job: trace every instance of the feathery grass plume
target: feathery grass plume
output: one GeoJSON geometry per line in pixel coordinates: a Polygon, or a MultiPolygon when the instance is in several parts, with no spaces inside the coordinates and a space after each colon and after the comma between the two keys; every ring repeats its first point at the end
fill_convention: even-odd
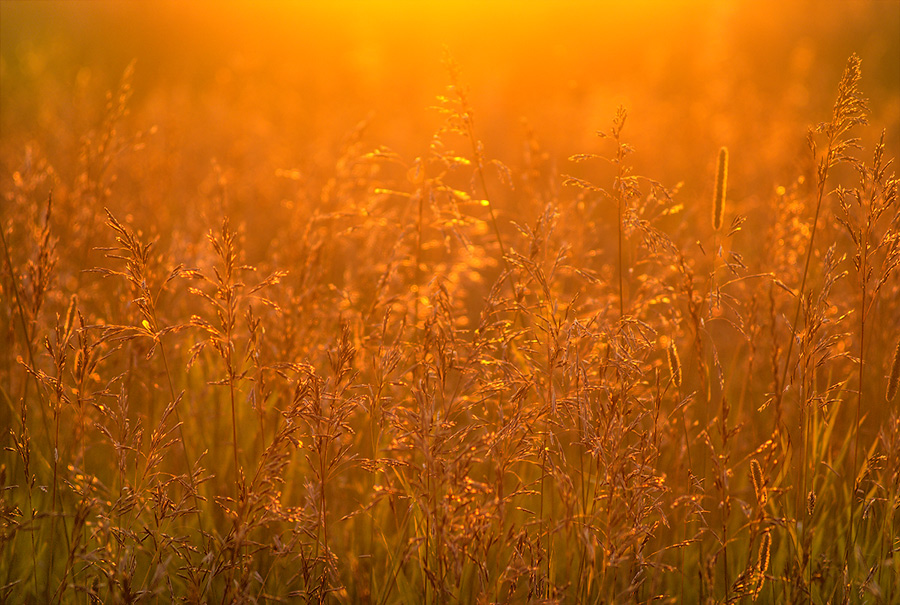
{"type": "Polygon", "coordinates": [[[898,390],[898,384],[900,384],[900,340],[895,349],[891,366],[886,394],[886,401],[892,401],[896,395],[898,390]]]}
{"type": "Polygon", "coordinates": [[[713,225],[715,230],[719,230],[723,222],[725,201],[726,197],[728,162],[728,152],[727,147],[722,146],[719,151],[718,156],[714,202],[713,211],[713,225]]]}
{"type": "Polygon", "coordinates": [[[667,350],[667,359],[670,371],[671,378],[676,387],[681,387],[682,383],[682,367],[674,341],[670,341],[667,350]]]}
{"type": "Polygon", "coordinates": [[[809,491],[807,498],[807,512],[809,516],[812,516],[815,510],[816,503],[817,497],[815,491],[809,491]]]}
{"type": "MultiPolygon", "coordinates": [[[[857,139],[847,136],[852,127],[867,124],[868,103],[862,96],[858,86],[861,76],[860,59],[855,53],[850,56],[839,83],[838,96],[834,106],[831,122],[820,124],[808,132],[808,144],[814,158],[817,158],[815,212],[812,222],[806,254],[792,325],[798,326],[809,270],[822,203],[826,195],[828,179],[830,169],[847,160],[851,151],[859,146],[857,139]],[[819,155],[815,138],[816,134],[824,135],[827,143],[824,154],[819,155]]],[[[789,339],[780,381],[783,387],[788,375],[794,339],[789,339]]],[[[784,391],[782,387],[776,394],[776,402],[780,406],[784,391]]]]}

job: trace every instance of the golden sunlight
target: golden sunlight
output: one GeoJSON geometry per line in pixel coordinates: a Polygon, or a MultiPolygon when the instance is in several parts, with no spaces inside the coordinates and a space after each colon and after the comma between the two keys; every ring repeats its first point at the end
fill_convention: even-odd
{"type": "Polygon", "coordinates": [[[893,1],[425,0],[71,2],[0,0],[0,595],[1,603],[426,603],[892,603],[900,601],[900,468],[900,205],[894,161],[900,147],[900,3],[893,1]]]}

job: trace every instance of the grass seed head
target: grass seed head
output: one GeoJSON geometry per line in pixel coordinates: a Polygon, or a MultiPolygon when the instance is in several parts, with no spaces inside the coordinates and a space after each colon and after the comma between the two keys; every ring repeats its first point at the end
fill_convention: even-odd
{"type": "Polygon", "coordinates": [[[682,383],[682,371],[681,364],[676,347],[675,346],[674,341],[670,341],[667,350],[667,359],[672,380],[676,387],[681,387],[682,383]]]}
{"type": "Polygon", "coordinates": [[[900,383],[900,340],[895,349],[891,366],[886,394],[886,400],[890,402],[893,400],[897,393],[898,389],[898,383],[900,383]]]}
{"type": "Polygon", "coordinates": [[[70,302],[68,307],[63,331],[65,336],[65,340],[68,340],[72,332],[76,313],[77,301],[77,294],[72,294],[70,298],[70,302]]]}
{"type": "Polygon", "coordinates": [[[758,505],[762,508],[767,502],[767,492],[761,467],[759,463],[755,459],[750,462],[751,478],[755,492],[758,505]]]}
{"type": "Polygon", "coordinates": [[[764,574],[768,568],[770,560],[771,542],[772,542],[771,533],[767,531],[763,536],[760,546],[758,555],[757,568],[758,573],[764,574]]]}
{"type": "Polygon", "coordinates": [[[754,592],[754,598],[757,598],[763,587],[765,580],[765,574],[769,566],[771,550],[771,544],[772,540],[770,531],[766,531],[763,535],[759,548],[758,557],[755,573],[757,583],[754,592]]]}
{"type": "Polygon", "coordinates": [[[714,202],[713,211],[713,225],[715,230],[719,230],[722,226],[724,215],[724,209],[726,197],[728,162],[728,148],[723,146],[719,151],[718,156],[714,202]]]}

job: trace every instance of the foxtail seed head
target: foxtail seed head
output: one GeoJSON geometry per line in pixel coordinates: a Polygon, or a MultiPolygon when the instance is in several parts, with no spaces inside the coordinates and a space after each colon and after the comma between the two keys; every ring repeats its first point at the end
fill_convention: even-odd
{"type": "Polygon", "coordinates": [[[77,380],[81,380],[83,378],[84,368],[84,355],[83,351],[80,347],[76,352],[74,364],[74,374],[77,380]]]}
{"type": "Polygon", "coordinates": [[[765,573],[768,568],[770,560],[770,555],[772,538],[770,532],[767,531],[762,538],[759,551],[757,565],[757,571],[762,574],[765,573]]]}
{"type": "Polygon", "coordinates": [[[713,212],[713,225],[715,230],[719,230],[722,226],[724,215],[724,209],[726,197],[728,162],[728,150],[725,146],[719,149],[718,157],[713,212]]]}
{"type": "Polygon", "coordinates": [[[760,507],[764,507],[767,502],[767,492],[761,467],[757,460],[753,459],[750,464],[751,477],[755,492],[757,502],[760,507]]]}
{"type": "Polygon", "coordinates": [[[77,304],[77,296],[72,293],[65,320],[63,332],[66,341],[71,335],[74,322],[77,304]]]}
{"type": "Polygon", "coordinates": [[[768,531],[763,534],[760,544],[755,572],[756,580],[756,586],[754,592],[754,598],[758,597],[764,584],[766,572],[770,563],[771,547],[772,540],[771,533],[768,531]]]}
{"type": "Polygon", "coordinates": [[[886,392],[886,400],[891,401],[896,396],[900,382],[900,340],[895,349],[886,392]]]}
{"type": "Polygon", "coordinates": [[[667,351],[667,359],[671,375],[672,381],[676,387],[681,387],[682,383],[682,371],[681,364],[674,341],[670,341],[667,351]]]}

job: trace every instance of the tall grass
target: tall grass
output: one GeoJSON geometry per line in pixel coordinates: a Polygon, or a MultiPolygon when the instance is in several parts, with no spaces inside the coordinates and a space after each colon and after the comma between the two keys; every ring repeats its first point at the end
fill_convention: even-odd
{"type": "Polygon", "coordinates": [[[898,384],[897,322],[900,312],[900,204],[884,137],[861,156],[868,107],[860,91],[861,63],[854,55],[847,63],[830,120],[809,132],[811,176],[795,174],[789,187],[739,182],[737,163],[754,160],[747,149],[732,156],[727,226],[724,222],[728,152],[722,147],[710,182],[713,222],[709,203],[637,173],[624,108],[592,150],[581,150],[563,169],[553,169],[533,137],[518,168],[490,159],[470,97],[457,70],[439,105],[447,121],[413,160],[365,143],[363,123],[344,142],[334,166],[305,175],[286,167],[278,172],[294,201],[284,224],[239,219],[235,200],[248,194],[241,174],[213,165],[197,212],[149,213],[114,187],[117,174],[135,174],[146,157],[165,152],[125,127],[134,68],[130,66],[97,131],[86,135],[76,182],[66,184],[46,160],[22,165],[5,194],[2,213],[3,418],[9,427],[1,460],[0,593],[5,602],[425,602],[893,602],[897,595],[900,422],[892,404],[898,384]]]}

